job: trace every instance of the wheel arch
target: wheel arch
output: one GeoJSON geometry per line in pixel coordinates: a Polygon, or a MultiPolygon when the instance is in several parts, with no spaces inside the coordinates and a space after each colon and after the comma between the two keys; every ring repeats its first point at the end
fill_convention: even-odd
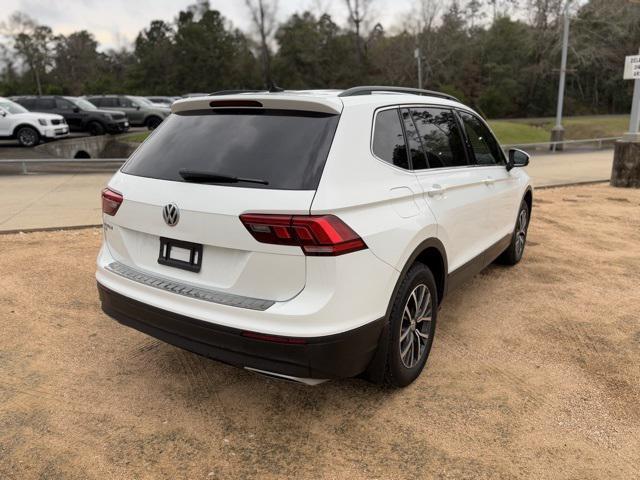
{"type": "Polygon", "coordinates": [[[524,194],[523,199],[527,204],[529,209],[529,214],[531,214],[533,203],[533,190],[531,186],[528,186],[524,194]]]}
{"type": "Polygon", "coordinates": [[[386,362],[388,351],[389,322],[388,321],[394,301],[401,284],[409,269],[417,262],[423,263],[429,267],[436,281],[438,292],[438,306],[441,305],[443,299],[446,294],[447,290],[448,264],[446,252],[444,245],[438,238],[430,237],[419,244],[408,258],[397,280],[391,295],[389,301],[385,314],[385,320],[376,352],[364,374],[371,381],[377,383],[383,383],[382,367],[386,362]]]}
{"type": "Polygon", "coordinates": [[[18,130],[24,127],[28,127],[32,128],[41,136],[42,134],[39,128],[35,125],[31,123],[22,122],[17,125],[13,128],[12,134],[12,138],[16,138],[18,130]]]}

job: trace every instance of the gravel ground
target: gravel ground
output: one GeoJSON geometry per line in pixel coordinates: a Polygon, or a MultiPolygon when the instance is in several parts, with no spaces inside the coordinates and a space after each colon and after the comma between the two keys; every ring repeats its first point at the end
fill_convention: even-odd
{"type": "Polygon", "coordinates": [[[350,478],[446,478],[627,479],[640,477],[640,190],[615,189],[601,185],[537,191],[527,251],[517,268],[491,267],[445,300],[428,366],[414,385],[402,390],[387,390],[356,379],[308,387],[274,381],[185,352],[115,323],[100,312],[93,274],[100,230],[0,235],[0,479],[109,479],[350,478]]]}

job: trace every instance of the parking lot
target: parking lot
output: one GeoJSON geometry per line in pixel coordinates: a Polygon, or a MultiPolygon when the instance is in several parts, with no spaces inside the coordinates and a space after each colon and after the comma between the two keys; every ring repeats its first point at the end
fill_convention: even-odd
{"type": "Polygon", "coordinates": [[[433,350],[423,376],[405,390],[388,390],[357,379],[330,382],[313,388],[271,380],[185,352],[115,323],[100,312],[93,275],[95,258],[102,234],[99,229],[0,235],[0,316],[4,328],[0,342],[0,478],[192,478],[514,478],[638,478],[640,442],[640,365],[636,359],[640,343],[640,252],[640,191],[597,185],[536,191],[528,248],[522,263],[512,269],[494,265],[447,299],[440,316],[433,350]]]}

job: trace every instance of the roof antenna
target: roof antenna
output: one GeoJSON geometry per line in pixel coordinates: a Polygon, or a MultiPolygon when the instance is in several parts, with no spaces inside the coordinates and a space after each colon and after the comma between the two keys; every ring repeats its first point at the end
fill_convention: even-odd
{"type": "Polygon", "coordinates": [[[269,83],[269,87],[268,92],[271,93],[276,93],[282,92],[286,91],[282,88],[276,85],[274,81],[271,80],[269,83]]]}

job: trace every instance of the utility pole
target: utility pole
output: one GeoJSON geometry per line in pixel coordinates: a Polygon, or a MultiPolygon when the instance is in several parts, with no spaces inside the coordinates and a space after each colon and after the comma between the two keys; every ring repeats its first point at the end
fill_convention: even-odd
{"type": "MultiPolygon", "coordinates": [[[[566,70],[570,23],[569,10],[570,0],[566,0],[563,16],[563,40],[561,60],[560,78],[559,82],[555,125],[551,132],[551,142],[559,142],[564,140],[564,128],[562,125],[562,120],[564,96],[566,77],[566,70]]],[[[552,143],[551,146],[551,150],[562,150],[564,145],[552,143]]]]}
{"type": "Polygon", "coordinates": [[[418,47],[417,46],[414,52],[414,57],[415,57],[417,61],[418,79],[418,88],[421,89],[423,84],[422,79],[422,68],[421,55],[420,48],[418,47]]]}

